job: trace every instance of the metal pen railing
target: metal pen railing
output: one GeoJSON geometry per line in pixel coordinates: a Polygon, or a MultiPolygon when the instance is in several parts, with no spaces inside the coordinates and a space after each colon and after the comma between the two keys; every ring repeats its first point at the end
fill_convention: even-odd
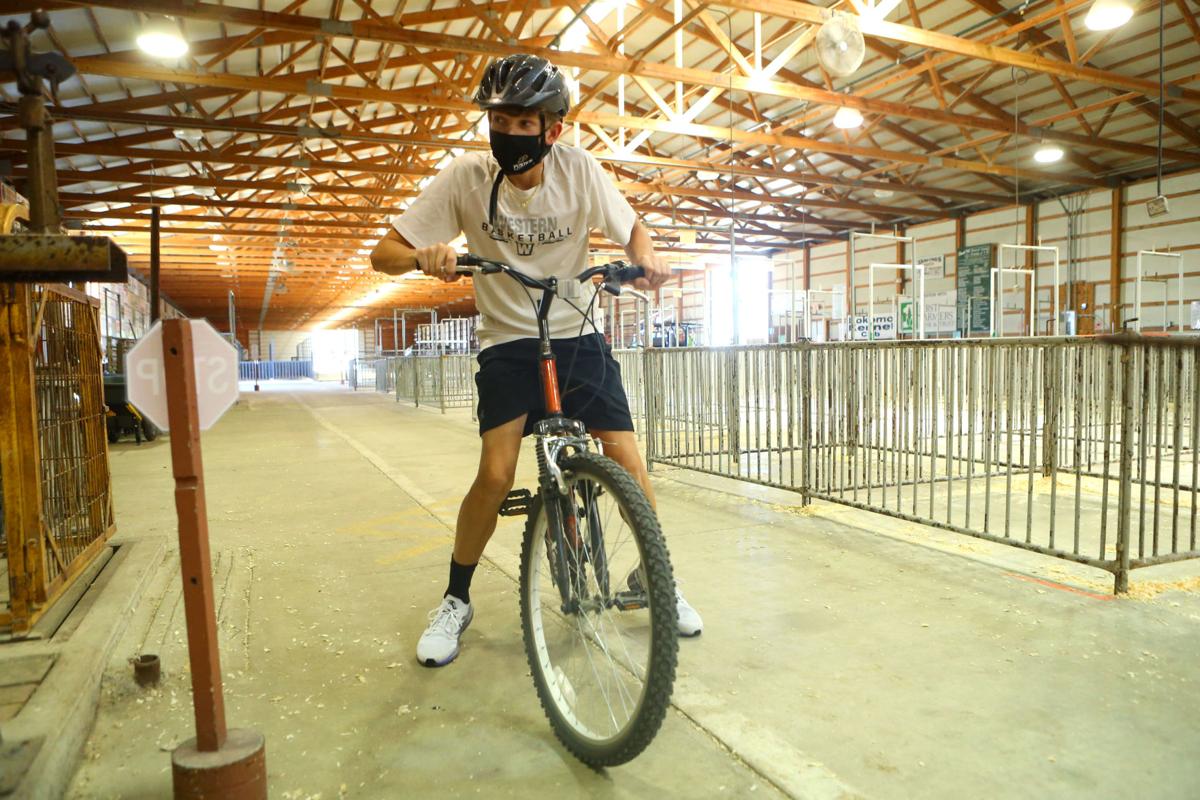
{"type": "Polygon", "coordinates": [[[1200,400],[1200,339],[1040,339],[812,344],[654,350],[621,356],[623,374],[645,373],[625,382],[633,408],[643,408],[649,460],[802,492],[804,502],[819,498],[1068,559],[1114,572],[1117,590],[1123,592],[1131,568],[1197,556],[1197,488],[1200,484],[1198,404],[1200,400]]]}
{"type": "Polygon", "coordinates": [[[346,373],[348,386],[353,390],[365,387],[373,387],[375,383],[375,369],[376,359],[358,359],[351,359],[348,364],[346,373]]]}
{"type": "Polygon", "coordinates": [[[314,378],[313,364],[311,360],[257,360],[239,362],[239,380],[260,382],[270,380],[298,380],[314,378]]]}
{"type": "Polygon", "coordinates": [[[382,391],[395,391],[397,402],[405,401],[417,406],[425,405],[439,408],[443,412],[451,408],[475,407],[476,390],[474,377],[477,367],[475,355],[453,354],[449,355],[413,355],[388,359],[387,368],[392,375],[388,389],[382,391]]]}

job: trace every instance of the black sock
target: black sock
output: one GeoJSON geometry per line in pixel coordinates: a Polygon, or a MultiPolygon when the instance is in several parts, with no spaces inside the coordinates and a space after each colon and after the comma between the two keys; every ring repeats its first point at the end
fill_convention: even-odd
{"type": "Polygon", "coordinates": [[[477,564],[465,565],[457,563],[452,557],[450,566],[448,587],[444,596],[452,595],[466,604],[470,604],[469,587],[477,564]]]}

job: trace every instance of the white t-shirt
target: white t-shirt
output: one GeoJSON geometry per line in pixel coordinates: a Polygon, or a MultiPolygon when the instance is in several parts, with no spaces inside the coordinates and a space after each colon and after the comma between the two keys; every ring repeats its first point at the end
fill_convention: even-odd
{"type": "MultiPolygon", "coordinates": [[[[588,234],[593,227],[619,246],[628,244],[637,216],[596,160],[584,150],[556,142],[545,157],[542,182],[532,190],[522,191],[503,179],[498,195],[495,231],[488,224],[489,201],[499,167],[490,152],[471,152],[454,159],[393,223],[395,230],[416,248],[449,242],[464,233],[470,253],[505,263],[533,277],[571,279],[588,267],[588,234]]],[[[526,288],[505,274],[475,276],[475,292],[481,320],[477,331],[481,348],[537,335],[536,311],[529,298],[537,302],[542,292],[526,288]]],[[[579,336],[584,318],[564,300],[557,297],[551,307],[549,322],[552,339],[579,336]]],[[[585,298],[570,301],[584,310],[592,291],[588,286],[585,298]]]]}

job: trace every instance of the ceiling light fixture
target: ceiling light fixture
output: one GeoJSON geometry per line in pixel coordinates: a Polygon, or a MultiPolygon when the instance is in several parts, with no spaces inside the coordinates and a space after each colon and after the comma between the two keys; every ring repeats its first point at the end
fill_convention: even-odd
{"type": "Polygon", "coordinates": [[[1049,164],[1054,163],[1062,159],[1064,152],[1061,147],[1053,143],[1043,141],[1033,156],[1036,162],[1043,164],[1049,164]]]}
{"type": "Polygon", "coordinates": [[[892,197],[895,191],[888,189],[874,189],[874,196],[877,198],[884,199],[892,197]]]}
{"type": "Polygon", "coordinates": [[[152,57],[164,59],[178,59],[188,52],[188,44],[181,36],[176,25],[166,19],[161,19],[147,24],[139,34],[136,40],[140,49],[152,57]]]}
{"type": "Polygon", "coordinates": [[[172,132],[174,137],[179,140],[187,142],[194,145],[202,143],[204,139],[203,131],[197,129],[185,128],[175,128],[172,132]]]}
{"type": "Polygon", "coordinates": [[[835,114],[833,119],[833,123],[837,128],[846,130],[860,127],[863,122],[863,117],[860,111],[854,108],[842,106],[835,114]]]}
{"type": "Polygon", "coordinates": [[[1095,0],[1085,18],[1085,26],[1091,31],[1106,31],[1115,29],[1125,24],[1132,18],[1134,11],[1132,6],[1125,0],[1095,0]]]}

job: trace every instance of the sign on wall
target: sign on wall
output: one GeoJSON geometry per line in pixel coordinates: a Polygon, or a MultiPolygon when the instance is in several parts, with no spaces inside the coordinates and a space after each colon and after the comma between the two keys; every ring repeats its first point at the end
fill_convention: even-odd
{"type": "Polygon", "coordinates": [[[957,252],[956,280],[958,329],[971,333],[986,333],[990,331],[990,284],[991,270],[995,263],[995,244],[984,244],[961,248],[957,252]]]}
{"type": "MultiPolygon", "coordinates": [[[[924,332],[926,336],[933,336],[941,334],[952,334],[957,328],[957,308],[953,302],[949,303],[927,302],[925,306],[925,313],[924,332]]],[[[913,334],[914,301],[908,300],[900,302],[900,318],[899,333],[904,334],[913,334]]]]}
{"type": "Polygon", "coordinates": [[[933,279],[940,279],[945,277],[945,259],[944,255],[938,255],[934,256],[928,256],[918,259],[918,263],[924,267],[924,277],[926,280],[933,279]]]}
{"type": "Polygon", "coordinates": [[[1191,329],[1200,331],[1200,301],[1193,301],[1191,305],[1191,329]]]}
{"type": "Polygon", "coordinates": [[[868,333],[868,318],[865,314],[852,317],[851,328],[852,338],[856,340],[865,340],[872,339],[879,340],[896,339],[896,314],[874,314],[871,324],[874,331],[872,336],[868,333]]]}

